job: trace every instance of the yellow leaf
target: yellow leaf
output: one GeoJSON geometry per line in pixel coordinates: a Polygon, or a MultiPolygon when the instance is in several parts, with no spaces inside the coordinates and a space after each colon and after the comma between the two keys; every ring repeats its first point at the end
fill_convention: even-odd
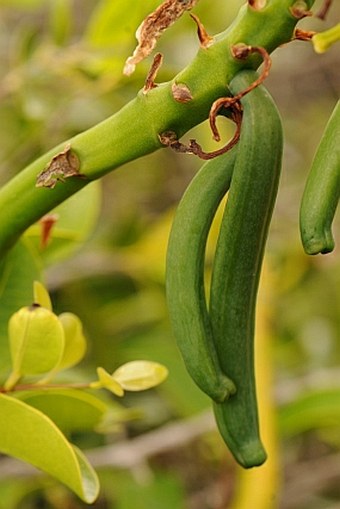
{"type": "Polygon", "coordinates": [[[121,366],[114,372],[112,376],[125,390],[134,391],[140,391],[148,389],[158,385],[164,381],[168,374],[168,370],[162,365],[154,362],[142,360],[135,360],[127,363],[121,366]]]}
{"type": "Polygon", "coordinates": [[[29,307],[23,307],[17,312],[13,314],[9,321],[8,331],[13,370],[12,374],[5,384],[7,389],[12,388],[21,377],[25,375],[35,375],[49,372],[55,368],[61,360],[64,348],[64,332],[61,324],[57,317],[54,313],[47,309],[38,305],[34,305],[29,307]]]}
{"type": "Polygon", "coordinates": [[[72,490],[84,501],[89,504],[93,503],[98,496],[99,488],[99,482],[96,474],[84,455],[74,446],[69,442],[57,426],[43,413],[27,404],[14,398],[0,394],[0,414],[5,417],[0,420],[0,452],[17,458],[33,465],[57,479],[66,485],[72,490]]]}
{"type": "Polygon", "coordinates": [[[62,325],[65,336],[65,345],[62,359],[60,363],[57,367],[58,370],[68,368],[78,363],[85,355],[87,346],[83,331],[82,324],[79,318],[72,313],[66,312],[58,316],[58,318],[62,325]]]}

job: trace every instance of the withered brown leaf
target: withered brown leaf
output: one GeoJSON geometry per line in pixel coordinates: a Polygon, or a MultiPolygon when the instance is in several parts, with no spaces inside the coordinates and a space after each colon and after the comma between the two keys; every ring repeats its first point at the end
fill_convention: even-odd
{"type": "Polygon", "coordinates": [[[199,0],[164,0],[162,4],[153,12],[145,18],[141,25],[138,28],[136,32],[136,37],[138,44],[132,56],[129,57],[126,61],[123,73],[128,76],[133,73],[137,64],[148,56],[156,46],[157,41],[163,32],[177,20],[184,12],[193,8],[199,0]]]}

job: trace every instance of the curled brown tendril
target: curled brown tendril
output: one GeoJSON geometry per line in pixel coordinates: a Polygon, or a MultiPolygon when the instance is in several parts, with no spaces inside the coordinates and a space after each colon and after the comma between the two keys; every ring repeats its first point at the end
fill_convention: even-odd
{"type": "Polygon", "coordinates": [[[231,119],[236,123],[236,130],[232,139],[223,147],[215,151],[209,152],[205,152],[195,139],[191,139],[188,146],[179,141],[175,132],[171,131],[167,131],[159,135],[160,142],[164,145],[169,147],[178,152],[193,154],[204,160],[209,160],[219,156],[227,152],[238,142],[240,135],[240,131],[242,119],[242,110],[241,106],[238,102],[231,105],[231,119]]]}
{"type": "Polygon", "coordinates": [[[216,119],[219,112],[222,108],[231,108],[235,103],[239,103],[240,99],[263,82],[267,77],[269,73],[271,65],[271,60],[269,55],[264,48],[255,46],[250,46],[243,44],[239,44],[232,47],[232,53],[235,58],[240,59],[246,59],[251,54],[258,53],[262,56],[264,67],[262,72],[258,78],[253,83],[240,93],[232,97],[223,97],[216,100],[212,105],[209,116],[209,121],[213,136],[216,141],[220,141],[220,135],[216,123],[216,119]]]}

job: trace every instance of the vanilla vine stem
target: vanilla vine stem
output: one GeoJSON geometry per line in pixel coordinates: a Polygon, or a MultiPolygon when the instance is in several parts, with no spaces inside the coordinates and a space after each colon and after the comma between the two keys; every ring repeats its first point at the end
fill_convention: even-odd
{"type": "Polygon", "coordinates": [[[12,247],[26,229],[48,212],[90,182],[101,177],[121,165],[157,150],[163,146],[160,140],[160,135],[165,132],[174,132],[179,138],[190,129],[208,118],[210,108],[214,101],[228,94],[227,85],[238,71],[245,67],[257,68],[261,63],[261,57],[255,54],[245,59],[235,58],[231,50],[233,46],[243,43],[249,46],[263,47],[269,54],[279,46],[293,39],[295,27],[299,20],[310,13],[314,0],[249,0],[240,10],[233,23],[223,32],[213,37],[208,46],[201,46],[193,61],[171,81],[160,85],[145,92],[140,91],[135,98],[113,116],[57,146],[29,165],[3,187],[0,191],[0,252],[2,256],[12,247]],[[36,186],[37,177],[59,153],[65,154],[65,147],[69,147],[79,160],[79,171],[82,177],[73,176],[59,183],[52,189],[36,186]],[[191,99],[183,101],[174,96],[174,87],[183,86],[190,93],[191,99]]]}

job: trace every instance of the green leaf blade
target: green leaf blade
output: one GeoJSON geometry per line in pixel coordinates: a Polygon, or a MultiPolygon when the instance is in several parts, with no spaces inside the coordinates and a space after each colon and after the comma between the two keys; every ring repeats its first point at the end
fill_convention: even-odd
{"type": "Polygon", "coordinates": [[[67,388],[63,389],[57,388],[48,390],[40,389],[20,392],[16,394],[17,398],[47,415],[64,433],[93,430],[101,421],[103,417],[108,411],[109,407],[104,401],[93,395],[82,390],[67,388]]]}
{"type": "Polygon", "coordinates": [[[0,420],[0,452],[12,456],[29,463],[52,476],[67,486],[83,500],[88,503],[93,503],[98,496],[99,486],[97,475],[82,453],[72,446],[53,422],[41,412],[20,401],[8,396],[0,394],[0,414],[7,417],[0,420]]]}

